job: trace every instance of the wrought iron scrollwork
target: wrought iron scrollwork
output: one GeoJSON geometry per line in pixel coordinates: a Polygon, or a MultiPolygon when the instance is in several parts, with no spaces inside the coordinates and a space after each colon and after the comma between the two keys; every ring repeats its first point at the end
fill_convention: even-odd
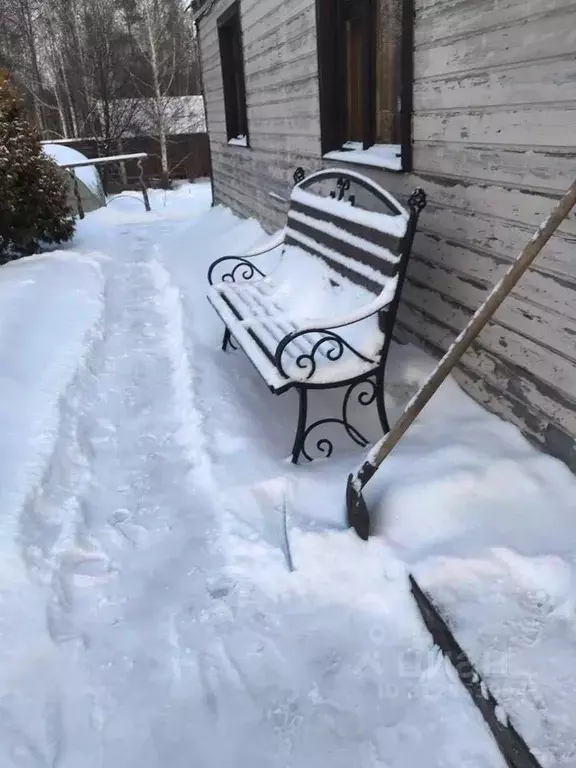
{"type": "Polygon", "coordinates": [[[408,205],[411,212],[415,214],[419,214],[426,207],[427,203],[427,196],[424,190],[420,188],[417,188],[410,197],[408,201],[408,205]]]}
{"type": "Polygon", "coordinates": [[[314,446],[319,456],[311,456],[311,448],[307,445],[310,441],[312,433],[316,433],[320,429],[329,425],[341,426],[352,441],[363,449],[369,444],[369,440],[351,423],[349,409],[352,404],[358,404],[365,407],[374,403],[377,398],[377,384],[375,376],[361,380],[353,382],[347,389],[344,397],[341,418],[334,417],[321,419],[308,426],[301,436],[298,450],[308,461],[312,461],[316,458],[329,458],[334,450],[334,444],[331,438],[324,435],[315,440],[314,446]]]}
{"type": "Polygon", "coordinates": [[[336,184],[338,189],[331,192],[329,196],[340,201],[345,200],[347,193],[348,195],[347,202],[354,206],[355,202],[355,194],[350,194],[351,184],[350,179],[346,179],[342,177],[338,177],[336,184]]]}
{"type": "Polygon", "coordinates": [[[341,360],[346,351],[363,361],[369,363],[374,361],[357,350],[348,342],[335,332],[324,329],[312,329],[292,332],[281,341],[276,351],[275,360],[276,368],[287,378],[292,378],[286,370],[283,360],[285,353],[290,345],[295,345],[292,349],[301,350],[301,346],[296,342],[300,337],[312,337],[318,334],[320,338],[313,342],[309,351],[302,351],[298,354],[294,353],[290,357],[299,369],[307,372],[304,381],[310,381],[318,369],[318,357],[322,356],[323,360],[332,363],[341,360]]]}
{"type": "Polygon", "coordinates": [[[239,279],[244,282],[249,281],[255,278],[262,278],[266,275],[250,261],[242,257],[236,256],[224,256],[214,262],[211,266],[208,273],[208,280],[210,285],[214,285],[214,272],[217,267],[224,264],[228,266],[229,262],[235,262],[234,266],[228,271],[221,274],[218,283],[223,282],[229,282],[234,283],[239,279]]]}
{"type": "Polygon", "coordinates": [[[293,175],[294,183],[298,184],[303,181],[306,175],[304,170],[302,167],[298,167],[294,173],[293,175]]]}
{"type": "Polygon", "coordinates": [[[225,353],[229,347],[235,351],[237,351],[239,347],[237,346],[229,328],[225,326],[225,329],[222,344],[222,349],[225,353]]]}

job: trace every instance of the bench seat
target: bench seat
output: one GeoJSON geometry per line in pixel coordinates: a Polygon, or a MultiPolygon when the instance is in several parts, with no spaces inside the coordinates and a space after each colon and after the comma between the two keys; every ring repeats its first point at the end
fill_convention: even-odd
{"type": "MultiPolygon", "coordinates": [[[[224,283],[214,286],[209,291],[207,298],[236,341],[252,362],[273,393],[279,394],[294,385],[305,382],[309,385],[319,385],[342,381],[366,374],[377,367],[384,336],[378,325],[372,296],[367,296],[361,313],[367,315],[362,325],[346,328],[340,335],[368,359],[364,360],[352,354],[345,354],[334,364],[327,355],[335,346],[328,341],[320,350],[314,375],[310,378],[308,369],[297,366],[297,358],[312,355],[314,347],[324,337],[322,332],[335,322],[335,317],[302,318],[294,313],[290,299],[271,276],[254,282],[224,283]],[[285,375],[277,368],[276,355],[279,345],[288,334],[315,327],[321,332],[312,331],[299,336],[286,349],[283,361],[285,375]]],[[[326,273],[337,287],[338,275],[327,269],[326,273]]],[[[296,248],[289,248],[284,255],[285,260],[295,256],[296,248]]],[[[394,285],[390,284],[390,289],[393,297],[394,285]]]]}

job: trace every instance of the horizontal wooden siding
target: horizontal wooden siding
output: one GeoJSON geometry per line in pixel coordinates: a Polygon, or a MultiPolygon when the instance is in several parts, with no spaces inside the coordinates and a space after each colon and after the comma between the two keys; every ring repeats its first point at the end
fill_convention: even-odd
{"type": "Polygon", "coordinates": [[[287,208],[280,198],[286,198],[293,183],[293,174],[297,167],[304,167],[306,171],[317,170],[320,164],[320,135],[315,13],[314,1],[308,0],[242,0],[240,8],[243,34],[247,107],[250,148],[231,146],[227,144],[222,77],[218,45],[217,18],[230,4],[230,0],[221,0],[199,24],[200,44],[213,169],[214,198],[216,202],[226,205],[241,215],[257,217],[269,231],[284,226],[287,208]]]}

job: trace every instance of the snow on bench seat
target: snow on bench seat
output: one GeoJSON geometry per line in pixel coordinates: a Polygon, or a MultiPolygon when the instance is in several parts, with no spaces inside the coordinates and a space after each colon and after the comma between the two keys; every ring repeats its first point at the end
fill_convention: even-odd
{"type": "MultiPolygon", "coordinates": [[[[212,287],[208,295],[209,301],[273,392],[289,384],[307,380],[308,370],[297,366],[296,360],[299,356],[311,354],[314,346],[323,336],[319,333],[309,333],[298,337],[286,351],[288,362],[284,360],[289,375],[288,379],[280,373],[274,361],[279,344],[288,334],[306,327],[326,328],[332,321],[327,317],[305,318],[291,312],[284,290],[272,278],[265,278],[256,282],[234,283],[225,283],[212,287]]],[[[362,328],[343,334],[350,343],[361,348],[364,355],[370,358],[370,363],[345,355],[336,365],[330,362],[328,355],[331,348],[328,343],[321,351],[320,364],[314,378],[314,383],[330,383],[339,378],[345,379],[371,370],[377,365],[383,334],[378,328],[375,318],[366,318],[362,328]]],[[[326,291],[323,297],[319,294],[317,305],[321,313],[322,305],[330,304],[330,293],[334,302],[338,302],[336,286],[326,291]]],[[[289,248],[290,258],[297,259],[296,248],[289,248]]],[[[300,253],[300,260],[308,258],[305,253],[300,253]]],[[[369,298],[364,306],[372,307],[369,298]]],[[[393,285],[389,290],[390,299],[393,294],[393,285]]],[[[355,297],[364,292],[356,290],[355,297]]],[[[389,299],[386,295],[383,300],[388,303],[389,299]]]]}

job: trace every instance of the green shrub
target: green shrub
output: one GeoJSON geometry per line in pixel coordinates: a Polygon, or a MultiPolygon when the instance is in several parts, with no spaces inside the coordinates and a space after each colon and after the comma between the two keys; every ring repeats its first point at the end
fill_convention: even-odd
{"type": "Polygon", "coordinates": [[[11,87],[6,77],[0,71],[0,263],[38,252],[43,244],[61,243],[70,240],[74,233],[74,219],[67,202],[68,188],[66,177],[54,162],[43,154],[38,130],[27,120],[24,104],[11,87]]]}

